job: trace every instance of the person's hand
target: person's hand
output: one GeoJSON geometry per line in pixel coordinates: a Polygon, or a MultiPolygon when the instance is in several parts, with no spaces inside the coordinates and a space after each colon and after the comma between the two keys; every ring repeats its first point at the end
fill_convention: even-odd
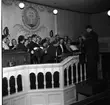
{"type": "Polygon", "coordinates": [[[40,49],[37,47],[32,48],[35,50],[36,50],[40,49]]]}
{"type": "Polygon", "coordinates": [[[15,49],[17,47],[15,46],[11,49],[15,49]]]}
{"type": "Polygon", "coordinates": [[[32,49],[31,54],[34,54],[34,51],[32,49]]]}

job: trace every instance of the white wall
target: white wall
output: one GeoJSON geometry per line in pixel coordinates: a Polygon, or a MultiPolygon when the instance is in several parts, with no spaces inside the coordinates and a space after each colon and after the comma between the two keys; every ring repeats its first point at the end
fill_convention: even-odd
{"type": "Polygon", "coordinates": [[[76,39],[80,34],[81,36],[81,31],[82,33],[85,29],[86,25],[90,24],[89,23],[89,15],[87,14],[78,13],[64,10],[60,10],[58,14],[58,31],[59,35],[63,36],[67,35],[71,37],[72,39],[76,39]]]}
{"type": "MultiPolygon", "coordinates": [[[[33,7],[37,10],[40,20],[40,24],[39,25],[36,29],[32,30],[28,29],[24,24],[22,20],[22,16],[24,16],[24,12],[23,14],[24,9],[20,9],[18,6],[18,2],[13,2],[15,3],[6,4],[8,3],[2,3],[2,28],[5,28],[3,27],[8,26],[10,32],[11,38],[16,38],[16,40],[18,36],[22,34],[26,36],[32,35],[32,33],[36,33],[42,37],[43,38],[49,36],[49,31],[52,30],[53,30],[55,34],[55,18],[52,12],[53,8],[51,8],[35,4],[26,3],[26,7],[32,6],[33,7]]],[[[66,35],[68,35],[70,38],[75,39],[84,31],[85,27],[85,26],[89,24],[89,15],[85,14],[73,12],[65,10],[62,10],[60,9],[57,16],[57,26],[58,34],[62,37],[66,35]]]]}
{"type": "Polygon", "coordinates": [[[20,9],[18,6],[18,4],[19,3],[15,2],[9,5],[2,3],[2,28],[6,27],[7,25],[9,29],[9,31],[11,36],[9,37],[14,38],[18,39],[17,38],[20,34],[24,34],[26,36],[32,35],[32,33],[36,33],[42,37],[43,38],[49,36],[49,31],[52,30],[54,31],[54,16],[52,12],[52,8],[50,8],[42,6],[35,4],[26,3],[26,7],[32,6],[33,8],[37,10],[39,18],[40,18],[40,23],[38,27],[37,27],[33,30],[30,29],[25,26],[22,20],[22,16],[24,16],[24,12],[23,14],[24,9],[20,9]]]}

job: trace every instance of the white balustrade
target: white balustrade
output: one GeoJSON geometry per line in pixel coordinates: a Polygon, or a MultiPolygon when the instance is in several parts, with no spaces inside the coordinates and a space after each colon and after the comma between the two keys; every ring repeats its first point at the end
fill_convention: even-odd
{"type": "Polygon", "coordinates": [[[74,83],[73,78],[73,64],[71,64],[71,71],[72,81],[72,85],[74,83]]]}
{"type": "Polygon", "coordinates": [[[84,80],[86,80],[86,64],[84,64],[84,80]]]}
{"type": "Polygon", "coordinates": [[[10,95],[10,87],[9,80],[9,76],[7,77],[8,87],[8,95],[10,95]]]}
{"type": "Polygon", "coordinates": [[[81,78],[80,82],[82,82],[82,64],[80,64],[80,78],[81,78]]]}
{"type": "Polygon", "coordinates": [[[46,72],[44,72],[44,89],[46,89],[46,80],[45,75],[46,77],[46,72]]]}
{"type": "MultiPolygon", "coordinates": [[[[73,88],[75,87],[74,80],[72,79],[76,78],[76,83],[78,83],[78,68],[79,56],[71,56],[65,59],[61,62],[59,63],[45,64],[41,64],[25,65],[17,66],[13,67],[3,68],[3,74],[6,78],[7,76],[8,84],[8,92],[11,92],[10,91],[9,80],[9,76],[11,77],[12,75],[12,73],[15,78],[15,85],[16,91],[18,87],[17,86],[17,77],[20,73],[22,76],[22,89],[24,90],[20,91],[20,94],[21,93],[25,92],[27,95],[29,91],[30,92],[34,91],[34,93],[44,92],[45,90],[45,94],[47,92],[46,83],[46,73],[49,72],[50,72],[52,76],[51,80],[52,84],[52,88],[49,88],[48,91],[56,92],[57,89],[57,91],[59,90],[66,89],[65,92],[67,91],[67,89],[73,88]],[[36,89],[31,90],[30,87],[31,83],[30,85],[30,79],[29,77],[30,73],[34,73],[36,78],[36,89]],[[39,72],[43,73],[44,77],[43,84],[44,84],[44,88],[42,89],[38,89],[38,73],[41,73],[39,72]],[[54,73],[57,72],[59,73],[59,87],[55,88],[54,87],[54,73]],[[64,86],[64,71],[66,68],[66,74],[67,86],[64,86]],[[76,77],[74,77],[73,72],[74,71],[73,67],[74,63],[76,67],[76,77]],[[69,70],[71,70],[70,72],[71,72],[70,79],[69,77],[69,70]],[[69,83],[71,79],[71,84],[69,84],[69,83]],[[8,75],[5,74],[9,73],[8,74],[8,75]],[[71,69],[70,68],[71,66],[71,69]]],[[[82,70],[80,66],[80,74],[81,72],[80,76],[82,82],[82,70]]],[[[86,72],[85,67],[84,75],[86,80],[86,72]]],[[[65,93],[65,98],[67,94],[65,93]]],[[[16,94],[19,93],[18,91],[17,93],[14,94],[16,94]]],[[[11,94],[10,93],[7,94],[9,95],[11,94]]],[[[3,97],[5,98],[8,96],[3,97]]],[[[11,96],[15,95],[13,94],[11,96]]]]}
{"type": "Polygon", "coordinates": [[[54,78],[53,74],[54,72],[52,70],[52,88],[54,88],[54,78]]]}
{"type": "Polygon", "coordinates": [[[78,63],[74,64],[76,65],[76,83],[78,83],[78,63]]]}
{"type": "Polygon", "coordinates": [[[69,86],[69,78],[68,73],[69,75],[68,71],[69,71],[68,67],[66,68],[67,78],[67,86],[69,86]]]}
{"type": "MultiPolygon", "coordinates": [[[[22,75],[22,85],[24,85],[26,85],[23,83],[28,81],[24,81],[24,80],[28,80],[29,82],[28,82],[28,86],[26,87],[30,86],[30,81],[29,75],[30,73],[34,73],[36,77],[36,89],[38,89],[38,81],[37,79],[38,73],[42,72],[44,76],[44,82],[43,80],[44,84],[43,82],[44,86],[44,90],[46,87],[46,80],[45,75],[46,77],[46,72],[50,72],[52,75],[52,88],[55,86],[53,86],[54,84],[53,75],[55,71],[58,71],[59,73],[59,79],[60,87],[64,88],[63,87],[62,85],[61,87],[61,83],[63,86],[64,82],[64,77],[62,78],[61,79],[62,75],[60,74],[64,74],[64,69],[66,69],[66,73],[67,77],[66,75],[67,79],[66,77],[67,82],[67,86],[69,86],[69,67],[71,67],[71,75],[70,79],[73,85],[74,80],[73,82],[73,79],[76,78],[76,83],[78,83],[78,79],[79,77],[77,76],[80,76],[80,81],[81,79],[80,83],[81,82],[83,81],[82,76],[83,78],[82,71],[82,65],[80,65],[80,75],[78,75],[78,63],[79,61],[78,56],[72,56],[74,57],[70,57],[60,63],[54,64],[47,64],[41,65],[43,64],[33,65],[29,65],[21,66],[15,67],[15,70],[14,67],[10,68],[3,68],[3,71],[7,71],[5,72],[4,73],[4,74],[8,72],[9,72],[10,76],[11,76],[12,73],[14,77],[16,73],[16,76],[20,74],[21,74],[20,72],[22,69],[22,74],[24,70],[26,70],[28,71],[27,77],[26,75],[25,78],[26,78],[28,79],[24,79],[24,75],[23,77],[22,75]],[[74,63],[76,67],[76,77],[73,76],[73,71],[74,71],[73,67],[74,63]],[[19,72],[14,72],[16,71],[16,67],[18,71],[19,72]],[[27,67],[25,66],[29,66],[27,67]],[[26,69],[24,68],[26,67],[26,69]],[[63,81],[63,85],[62,83],[63,81]]],[[[86,80],[86,68],[84,63],[84,80],[86,80]]],[[[17,85],[16,78],[18,77],[15,77],[15,87],[17,91],[17,85]]],[[[9,88],[9,84],[8,85],[8,90],[9,88]]],[[[23,90],[24,90],[24,86],[23,86],[23,90]]],[[[9,80],[7,81],[9,82],[9,80]]]]}
{"type": "Polygon", "coordinates": [[[38,84],[37,73],[35,74],[36,78],[36,89],[38,89],[38,84]]]}
{"type": "Polygon", "coordinates": [[[15,76],[15,93],[17,93],[17,76],[15,76]]]}

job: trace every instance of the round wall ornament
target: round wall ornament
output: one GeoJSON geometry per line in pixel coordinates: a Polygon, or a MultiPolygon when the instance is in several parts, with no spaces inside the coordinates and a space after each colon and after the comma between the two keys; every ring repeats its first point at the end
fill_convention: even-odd
{"type": "Polygon", "coordinates": [[[37,28],[39,26],[40,22],[40,18],[36,9],[31,6],[30,7],[26,7],[23,12],[22,16],[22,20],[25,26],[29,29],[33,30],[37,28]]]}

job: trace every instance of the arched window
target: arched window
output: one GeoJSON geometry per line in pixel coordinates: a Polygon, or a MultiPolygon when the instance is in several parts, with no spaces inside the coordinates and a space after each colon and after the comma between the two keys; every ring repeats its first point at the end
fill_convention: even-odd
{"type": "Polygon", "coordinates": [[[73,82],[76,83],[76,66],[77,65],[73,64],[73,82]]]}
{"type": "Polygon", "coordinates": [[[52,88],[52,74],[49,72],[47,72],[46,75],[46,88],[52,88]]]}
{"type": "Polygon", "coordinates": [[[6,77],[5,77],[3,78],[2,79],[2,96],[4,96],[8,95],[8,81],[6,77]]]}
{"type": "Polygon", "coordinates": [[[69,81],[69,85],[73,84],[72,83],[72,79],[71,70],[71,66],[69,66],[68,73],[69,81]]]}
{"type": "Polygon", "coordinates": [[[78,83],[81,79],[80,74],[80,67],[81,63],[78,63],[77,67],[78,65],[78,83]]]}
{"type": "Polygon", "coordinates": [[[36,77],[34,73],[30,73],[30,89],[36,89],[36,77]]]}
{"type": "Polygon", "coordinates": [[[82,65],[82,80],[84,80],[84,62],[82,65]]]}
{"type": "Polygon", "coordinates": [[[18,92],[22,91],[22,77],[23,76],[19,75],[17,77],[17,90],[18,92]]]}
{"type": "Polygon", "coordinates": [[[15,77],[13,76],[11,76],[9,81],[10,85],[10,94],[12,94],[16,92],[15,85],[15,77]]]}
{"type": "Polygon", "coordinates": [[[57,70],[55,73],[54,71],[53,78],[54,84],[54,88],[58,88],[59,86],[59,72],[57,70]]]}
{"type": "Polygon", "coordinates": [[[64,72],[64,86],[67,86],[67,69],[65,67],[64,72]]]}
{"type": "Polygon", "coordinates": [[[39,72],[37,77],[38,79],[38,89],[43,89],[44,87],[44,77],[43,73],[40,72],[40,74],[39,72]]]}

